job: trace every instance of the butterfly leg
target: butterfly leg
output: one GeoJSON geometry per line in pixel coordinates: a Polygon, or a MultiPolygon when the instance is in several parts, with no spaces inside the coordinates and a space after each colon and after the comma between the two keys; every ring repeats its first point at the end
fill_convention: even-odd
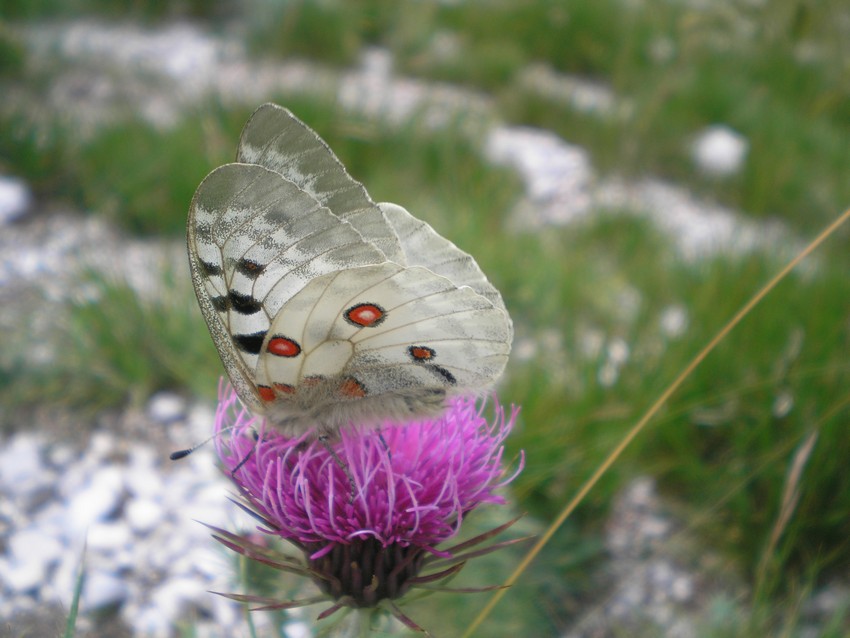
{"type": "Polygon", "coordinates": [[[330,455],[338,467],[343,471],[347,478],[350,486],[349,503],[353,503],[356,491],[356,484],[348,466],[339,458],[329,441],[330,437],[327,435],[318,435],[318,440],[324,447],[330,455]]]}
{"type": "Polygon", "coordinates": [[[378,433],[378,437],[383,446],[387,453],[389,460],[392,461],[392,453],[380,429],[376,432],[378,433]]]}
{"type": "MultiPolygon", "coordinates": [[[[235,475],[240,468],[248,461],[253,454],[256,448],[256,446],[250,449],[249,451],[239,462],[231,471],[231,477],[235,477],[235,475]]],[[[259,442],[259,435],[257,431],[253,430],[253,435],[255,442],[259,442]]]]}

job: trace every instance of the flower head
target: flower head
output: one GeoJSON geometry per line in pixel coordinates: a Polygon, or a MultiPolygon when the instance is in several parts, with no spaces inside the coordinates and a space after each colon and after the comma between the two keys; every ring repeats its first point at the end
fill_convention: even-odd
{"type": "MultiPolygon", "coordinates": [[[[497,405],[493,422],[489,424],[474,399],[454,399],[440,418],[406,423],[386,423],[379,429],[343,429],[336,441],[321,441],[308,434],[295,438],[285,437],[242,409],[230,386],[222,388],[216,421],[218,454],[239,488],[247,507],[262,522],[261,531],[290,541],[303,551],[306,564],[321,589],[341,606],[368,607],[400,597],[413,585],[450,575],[458,570],[463,559],[438,546],[458,533],[465,515],[482,503],[505,503],[495,491],[512,480],[516,474],[507,478],[502,463],[504,441],[512,427],[518,410],[513,409],[509,416],[497,405]],[[422,568],[435,562],[452,565],[446,572],[422,576],[422,568]]],[[[247,555],[252,544],[227,533],[223,542],[247,555]]],[[[480,542],[503,530],[505,526],[472,540],[480,542]]]]}

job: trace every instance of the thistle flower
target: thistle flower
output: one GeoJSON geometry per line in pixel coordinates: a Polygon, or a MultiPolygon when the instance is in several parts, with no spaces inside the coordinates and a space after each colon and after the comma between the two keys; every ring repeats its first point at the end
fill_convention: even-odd
{"type": "Polygon", "coordinates": [[[222,386],[216,418],[217,453],[242,494],[240,506],[260,521],[259,531],[287,540],[303,553],[300,561],[248,539],[213,527],[217,539],[231,549],[273,567],[312,578],[324,595],[297,601],[284,601],[248,595],[224,594],[238,601],[261,604],[257,609],[284,609],[330,600],[333,605],[320,614],[321,619],[344,607],[361,608],[384,607],[408,626],[422,630],[393,603],[413,587],[438,583],[457,573],[468,559],[525,539],[517,539],[470,549],[508,528],[514,520],[452,548],[439,547],[459,532],[466,514],[480,505],[506,503],[495,491],[509,483],[522,469],[523,458],[514,474],[506,476],[503,466],[503,443],[513,426],[518,411],[515,407],[508,415],[497,405],[493,422],[488,423],[474,399],[455,399],[441,418],[403,424],[389,423],[378,429],[343,429],[337,441],[321,442],[308,434],[295,438],[284,437],[244,410],[230,386],[222,386]]]}

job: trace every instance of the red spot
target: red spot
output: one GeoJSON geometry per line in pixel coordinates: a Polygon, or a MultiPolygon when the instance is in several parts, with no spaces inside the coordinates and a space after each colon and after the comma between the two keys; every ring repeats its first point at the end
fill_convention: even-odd
{"type": "Polygon", "coordinates": [[[434,349],[424,346],[409,346],[408,351],[412,358],[417,361],[426,361],[430,360],[436,356],[436,352],[434,349]]]}
{"type": "Polygon", "coordinates": [[[274,388],[278,393],[285,394],[294,394],[296,391],[295,387],[289,384],[278,383],[274,383],[274,388]]]}
{"type": "Polygon", "coordinates": [[[363,398],[367,394],[364,385],[357,380],[351,377],[348,377],[342,383],[340,390],[341,394],[350,398],[363,398]]]}
{"type": "Polygon", "coordinates": [[[281,336],[274,336],[269,342],[267,348],[268,352],[275,355],[285,357],[294,357],[301,353],[301,347],[294,340],[281,336]]]}
{"type": "Polygon", "coordinates": [[[269,402],[274,400],[276,395],[273,389],[268,386],[261,386],[257,386],[258,393],[260,397],[263,401],[269,402]]]}
{"type": "Polygon", "coordinates": [[[377,305],[369,303],[363,303],[352,307],[345,312],[344,317],[351,323],[359,326],[368,327],[380,324],[386,318],[386,312],[377,305]]]}

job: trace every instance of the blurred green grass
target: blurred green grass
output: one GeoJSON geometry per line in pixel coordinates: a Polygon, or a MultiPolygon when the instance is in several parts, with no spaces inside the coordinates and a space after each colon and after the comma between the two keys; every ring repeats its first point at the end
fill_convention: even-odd
{"type": "Polygon", "coordinates": [[[720,2],[704,6],[664,1],[631,3],[615,0],[564,2],[548,0],[441,3],[437,2],[388,3],[375,0],[333,3],[299,2],[276,4],[278,14],[264,15],[252,38],[255,49],[284,56],[301,55],[331,63],[352,63],[363,46],[376,44],[392,49],[399,71],[480,88],[496,97],[507,120],[549,128],[569,140],[588,147],[598,167],[606,171],[663,176],[675,179],[757,217],[779,216],[805,230],[817,229],[850,199],[846,168],[850,161],[850,83],[847,76],[850,34],[845,5],[838,0],[815,2],[780,0],[768,3],[720,2]],[[624,107],[609,117],[531,93],[522,82],[523,72],[531,63],[545,63],[556,71],[607,83],[624,107]],[[700,128],[722,122],[747,137],[751,146],[742,177],[719,182],[701,175],[689,158],[690,142],[700,128]]]}
{"type": "MultiPolygon", "coordinates": [[[[612,0],[567,3],[533,2],[408,3],[346,2],[270,4],[249,23],[256,55],[300,56],[334,65],[351,64],[363,46],[378,44],[393,49],[400,71],[489,91],[506,121],[546,127],[590,150],[596,168],[605,174],[662,175],[753,216],[778,216],[791,230],[808,236],[850,202],[850,85],[847,81],[846,11],[836,2],[725,3],[705,8],[655,1],[650,12],[612,0]],[[562,72],[604,81],[631,108],[617,118],[588,113],[522,89],[522,70],[541,61],[562,72]],[[742,174],[727,180],[708,179],[698,173],[688,157],[689,143],[702,125],[728,123],[752,144],[742,174]],[[442,55],[436,42],[448,42],[450,56],[442,55]]],[[[514,357],[500,395],[523,406],[521,424],[510,446],[527,450],[528,465],[513,490],[521,506],[543,520],[550,519],[690,358],[781,264],[768,248],[745,255],[726,253],[694,263],[682,261],[668,239],[646,221],[609,210],[568,228],[528,232],[507,229],[506,220],[522,189],[514,174],[484,164],[476,141],[453,127],[434,132],[411,125],[395,130],[344,112],[326,100],[272,95],[318,131],[376,200],[399,202],[474,256],[507,299],[526,358],[514,357]],[[672,307],[688,318],[683,335],[666,334],[660,323],[672,307]],[[610,352],[624,344],[629,356],[611,372],[610,352]]],[[[846,427],[850,290],[845,230],[821,251],[810,269],[790,276],[698,369],[658,419],[583,504],[530,581],[548,583],[541,602],[521,588],[522,606],[503,609],[497,626],[512,627],[505,615],[518,614],[518,625],[553,631],[558,623],[539,610],[582,600],[589,557],[598,556],[601,527],[612,495],[635,473],[651,473],[665,494],[695,521],[705,541],[723,552],[754,588],[751,612],[735,608],[730,622],[720,611],[704,635],[754,635],[780,627],[794,633],[800,596],[842,572],[850,559],[850,494],[846,489],[850,439],[846,427]],[[795,450],[812,431],[819,437],[802,475],[799,502],[777,545],[770,545],[795,450]],[[768,580],[758,576],[768,549],[768,580]],[[564,556],[584,556],[576,569],[564,556]]],[[[207,171],[233,158],[240,129],[251,109],[201,106],[174,129],[162,132],[134,120],[105,130],[81,147],[60,127],[35,129],[19,114],[8,115],[0,141],[0,167],[28,179],[42,199],[62,199],[113,220],[131,233],[181,235],[191,194],[207,171]]],[[[0,369],[9,401],[43,398],[46,388],[73,389],[60,394],[91,405],[137,401],[163,386],[211,396],[221,368],[188,286],[167,273],[161,288],[177,293],[160,302],[143,301],[127,286],[99,281],[98,301],[71,305],[66,355],[54,369],[0,369]]],[[[20,81],[20,64],[0,66],[7,81],[20,81]]],[[[10,17],[36,19],[43,15],[29,5],[10,17]]],[[[469,618],[469,610],[449,613],[452,627],[469,618]]],[[[134,3],[144,18],[169,19],[134,3]]],[[[842,618],[822,633],[840,636],[842,618]]],[[[76,5],[97,13],[96,2],[76,5]]]]}

